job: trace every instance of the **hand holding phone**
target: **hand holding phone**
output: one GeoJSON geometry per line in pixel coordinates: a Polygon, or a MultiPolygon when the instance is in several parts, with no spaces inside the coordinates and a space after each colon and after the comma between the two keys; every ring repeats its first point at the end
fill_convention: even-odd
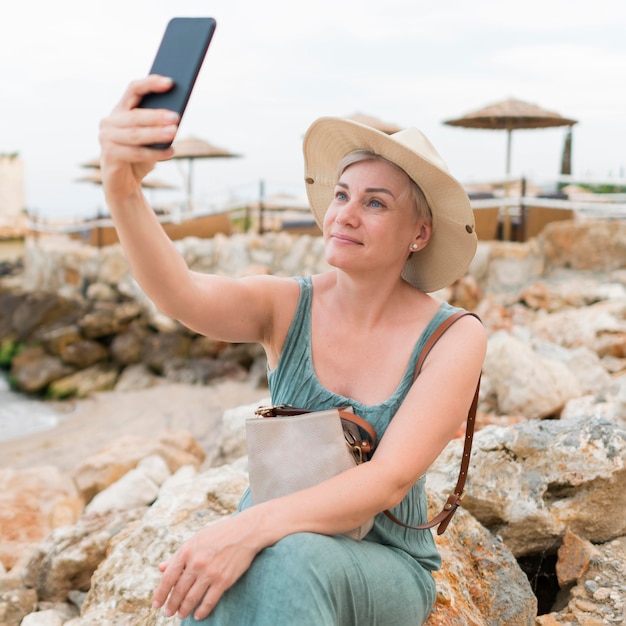
{"type": "MultiPolygon", "coordinates": [[[[190,97],[191,93],[216,27],[216,21],[212,18],[195,18],[177,17],[169,21],[149,74],[158,74],[172,78],[173,86],[169,91],[162,93],[152,93],[144,96],[138,106],[139,108],[168,109],[178,113],[180,122],[190,97]]],[[[152,144],[150,147],[164,149],[170,147],[171,143],[152,144]]]]}

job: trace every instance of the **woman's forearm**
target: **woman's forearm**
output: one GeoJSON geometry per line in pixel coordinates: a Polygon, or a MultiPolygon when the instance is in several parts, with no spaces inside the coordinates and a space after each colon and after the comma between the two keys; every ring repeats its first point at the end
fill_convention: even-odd
{"type": "Polygon", "coordinates": [[[271,545],[288,535],[300,532],[313,532],[330,535],[345,533],[361,525],[381,511],[396,506],[409,489],[408,485],[402,486],[385,477],[376,463],[370,462],[356,467],[340,474],[331,479],[307,489],[257,505],[243,511],[240,515],[249,515],[254,521],[257,536],[263,547],[271,545]]]}
{"type": "Polygon", "coordinates": [[[177,298],[177,292],[185,288],[193,288],[189,270],[183,258],[165,232],[142,192],[138,191],[121,199],[107,197],[108,205],[123,249],[133,275],[143,290],[161,311],[167,314],[175,313],[177,298]]]}

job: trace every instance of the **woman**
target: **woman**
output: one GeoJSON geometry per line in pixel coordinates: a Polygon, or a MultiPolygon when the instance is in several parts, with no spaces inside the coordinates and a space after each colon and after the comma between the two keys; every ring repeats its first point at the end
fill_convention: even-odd
{"type": "Polygon", "coordinates": [[[379,513],[387,509],[412,526],[427,520],[423,475],[460,426],[472,399],[486,349],[486,338],[480,322],[468,315],[458,320],[439,340],[414,383],[413,372],[421,347],[441,321],[456,311],[427,294],[463,276],[477,247],[469,199],[427,139],[415,128],[390,136],[347,120],[320,119],[311,126],[304,141],[307,190],[314,215],[323,228],[327,260],[334,270],[306,279],[260,276],[234,279],[191,272],[158,223],[141,190],[141,180],[159,160],[170,158],[173,150],[156,151],[143,146],[173,140],[178,119],[170,112],[135,108],[144,94],[169,90],[170,80],[152,75],[131,85],[112,114],[101,123],[102,173],[107,202],[135,277],[160,310],[197,332],[228,342],[260,342],[266,350],[272,400],[316,410],[349,404],[374,426],[381,441],[372,460],[311,488],[254,506],[246,492],[236,515],[203,528],[159,568],[164,573],[155,594],[155,606],[185,618],[184,624],[263,625],[419,624],[425,621],[437,596],[431,572],[441,565],[430,531],[406,530],[379,513]],[[374,527],[360,543],[342,535],[376,515],[374,527]]]}

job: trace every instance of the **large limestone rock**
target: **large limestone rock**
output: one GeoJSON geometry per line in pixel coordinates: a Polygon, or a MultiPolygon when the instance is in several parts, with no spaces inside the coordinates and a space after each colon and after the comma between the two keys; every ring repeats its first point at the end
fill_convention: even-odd
{"type": "Polygon", "coordinates": [[[160,485],[170,476],[170,470],[161,456],[153,455],[140,461],[135,468],[127,472],[116,482],[96,495],[86,507],[86,513],[98,512],[102,513],[114,510],[127,510],[151,504],[157,497],[160,485]]]}
{"type": "Polygon", "coordinates": [[[198,468],[206,456],[204,451],[189,432],[178,430],[167,430],[155,438],[147,438],[128,436],[119,439],[83,461],[72,474],[77,488],[87,503],[99,492],[111,485],[146,458],[155,455],[160,456],[166,463],[171,473],[188,464],[198,468]]]}
{"type": "Polygon", "coordinates": [[[556,571],[561,589],[566,591],[558,609],[537,618],[537,626],[589,626],[593,624],[624,624],[625,619],[626,597],[624,586],[624,577],[626,573],[626,536],[600,545],[595,545],[568,531],[558,552],[556,571]]]}
{"type": "Polygon", "coordinates": [[[486,384],[496,399],[496,413],[521,415],[528,418],[540,418],[552,415],[558,415],[568,400],[582,395],[581,387],[574,373],[561,361],[542,357],[526,342],[506,331],[499,331],[490,336],[483,371],[486,384]]]}
{"type": "Polygon", "coordinates": [[[73,524],[78,518],[84,506],[72,481],[52,465],[21,470],[5,469],[0,471],[0,561],[8,571],[27,553],[31,550],[55,528],[73,524]]]}
{"type": "MultiPolygon", "coordinates": [[[[460,509],[444,534],[435,538],[442,558],[442,569],[433,574],[438,588],[436,604],[425,626],[491,626],[504,623],[509,626],[533,626],[537,612],[537,600],[525,575],[506,546],[489,532],[467,512],[460,509]]],[[[435,500],[431,492],[429,499],[431,505],[435,500]]],[[[431,512],[439,513],[440,508],[431,512]]]]}
{"type": "MultiPolygon", "coordinates": [[[[605,542],[626,534],[626,517],[618,512],[626,511],[626,431],[615,423],[601,418],[581,417],[563,420],[526,421],[506,428],[490,426],[476,433],[464,505],[479,521],[504,540],[516,557],[543,551],[554,551],[560,544],[566,528],[595,542],[605,542]]],[[[438,492],[447,493],[453,489],[462,453],[462,441],[454,440],[444,451],[428,473],[429,485],[438,492]]]]}
{"type": "Polygon", "coordinates": [[[37,605],[37,595],[35,590],[25,588],[20,580],[0,577],[0,623],[4,626],[20,626],[24,617],[34,611],[37,605]]]}
{"type": "Polygon", "coordinates": [[[93,576],[89,593],[83,606],[80,626],[133,626],[141,624],[148,626],[171,626],[179,620],[166,618],[164,612],[152,608],[152,596],[160,578],[158,564],[172,555],[182,542],[209,523],[233,512],[247,484],[247,473],[230,466],[222,466],[199,475],[190,467],[182,468],[163,485],[158,499],[138,524],[126,528],[113,542],[108,555],[93,576]]]}
{"type": "Polygon", "coordinates": [[[559,222],[551,222],[544,229],[541,234],[542,251],[548,265],[554,267],[568,267],[579,270],[586,270],[590,269],[606,271],[626,267],[626,223],[622,220],[600,220],[587,219],[578,221],[571,220],[559,222]]]}
{"type": "Polygon", "coordinates": [[[536,318],[532,325],[532,331],[537,337],[566,347],[575,348],[581,346],[585,346],[601,357],[610,356],[621,358],[626,357],[626,298],[619,298],[596,303],[589,306],[576,309],[560,311],[552,314],[536,318]]]}
{"type": "Polygon", "coordinates": [[[50,382],[46,392],[49,397],[62,399],[71,396],[79,398],[84,398],[96,392],[108,391],[114,388],[119,375],[117,368],[109,363],[97,363],[79,371],[50,382]]]}
{"type": "Polygon", "coordinates": [[[51,382],[70,375],[75,372],[75,368],[63,362],[60,357],[54,356],[47,353],[40,347],[29,347],[19,354],[13,359],[11,367],[11,375],[19,389],[28,393],[34,393],[44,390],[51,382]]]}
{"type": "Polygon", "coordinates": [[[223,464],[230,463],[242,457],[247,457],[247,447],[245,427],[246,419],[252,418],[256,409],[260,406],[271,405],[271,399],[268,397],[251,404],[239,406],[225,411],[222,420],[222,424],[220,436],[220,442],[217,456],[213,464],[223,464]]]}
{"type": "Polygon", "coordinates": [[[103,514],[84,514],[75,525],[58,528],[45,540],[39,544],[26,568],[23,578],[26,587],[36,589],[39,600],[53,602],[64,601],[72,591],[87,591],[92,585],[91,578],[95,570],[105,557],[111,538],[121,532],[128,524],[141,518],[146,508],[145,507],[124,511],[115,511],[103,514]]]}
{"type": "Polygon", "coordinates": [[[119,303],[103,302],[99,302],[94,305],[91,311],[83,316],[78,322],[80,328],[83,335],[89,339],[93,339],[107,336],[122,332],[127,329],[130,325],[141,313],[141,308],[138,303],[132,302],[119,303]]]}

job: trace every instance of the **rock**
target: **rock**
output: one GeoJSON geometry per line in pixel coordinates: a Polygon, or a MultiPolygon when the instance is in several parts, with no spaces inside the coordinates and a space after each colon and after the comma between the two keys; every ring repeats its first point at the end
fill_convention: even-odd
{"type": "Polygon", "coordinates": [[[25,349],[12,360],[11,375],[16,386],[21,390],[28,393],[36,393],[44,390],[50,383],[73,373],[76,369],[64,363],[60,358],[45,353],[42,348],[33,347],[25,349]]]}
{"type": "Polygon", "coordinates": [[[217,456],[213,463],[215,465],[231,463],[238,459],[247,455],[247,449],[245,423],[246,419],[254,417],[255,410],[260,406],[271,405],[271,398],[267,397],[257,402],[250,404],[236,407],[225,411],[223,416],[220,437],[220,442],[217,456]]]}
{"type": "Polygon", "coordinates": [[[455,282],[450,288],[450,293],[446,299],[452,305],[472,311],[477,307],[483,296],[482,290],[480,288],[477,279],[473,276],[468,274],[455,282]]]}
{"type": "Polygon", "coordinates": [[[0,560],[8,570],[15,566],[23,554],[28,553],[36,544],[49,535],[54,528],[64,525],[74,523],[82,511],[84,504],[79,498],[73,482],[55,467],[43,466],[24,470],[0,469],[0,560]]]}
{"type": "Polygon", "coordinates": [[[136,302],[127,302],[122,304],[105,302],[99,302],[94,306],[93,310],[82,317],[78,322],[80,328],[83,335],[89,339],[93,339],[113,335],[124,331],[131,323],[135,319],[141,314],[141,308],[136,302]]]}
{"type": "Polygon", "coordinates": [[[102,513],[114,510],[127,510],[149,505],[156,499],[160,486],[170,475],[170,471],[163,458],[157,455],[153,455],[140,461],[135,469],[129,471],[117,481],[96,495],[85,508],[86,513],[102,513]]]}
{"type": "MultiPolygon", "coordinates": [[[[460,508],[445,534],[436,537],[436,543],[442,557],[442,569],[433,573],[437,586],[437,601],[425,626],[463,626],[470,624],[477,626],[492,626],[505,623],[509,626],[533,626],[537,610],[537,600],[525,575],[506,546],[483,527],[468,513],[460,508]]],[[[429,507],[431,515],[440,512],[443,502],[429,492],[429,507]],[[436,500],[437,504],[436,510],[431,506],[436,500]]]]}
{"type": "Polygon", "coordinates": [[[596,281],[591,280],[585,283],[581,281],[570,281],[563,283],[551,284],[543,280],[539,280],[522,289],[518,296],[519,301],[533,309],[546,311],[550,313],[569,308],[575,308],[589,305],[598,300],[598,296],[595,292],[596,281]]]}
{"type": "Polygon", "coordinates": [[[76,324],[69,324],[55,327],[45,332],[40,333],[40,337],[48,352],[56,356],[61,356],[62,352],[74,343],[79,342],[82,338],[79,328],[76,324]]]}
{"type": "Polygon", "coordinates": [[[574,375],[578,382],[578,388],[581,394],[602,393],[612,385],[612,378],[606,370],[597,354],[586,347],[582,347],[571,349],[564,348],[555,344],[546,342],[538,342],[532,345],[536,353],[541,357],[563,363],[574,375]]]}
{"type": "Polygon", "coordinates": [[[523,244],[516,244],[511,242],[497,241],[491,243],[489,250],[488,268],[487,273],[488,277],[485,287],[487,291],[499,293],[516,291],[539,278],[544,271],[544,260],[536,242],[532,240],[523,244]]]}
{"type": "MultiPolygon", "coordinates": [[[[583,417],[566,420],[527,421],[506,428],[488,427],[476,433],[467,484],[467,492],[463,504],[482,524],[501,537],[516,557],[543,551],[549,552],[557,549],[567,528],[595,542],[604,542],[626,534],[626,517],[614,512],[626,510],[626,491],[622,488],[626,477],[626,430],[609,421],[596,418],[583,417]]],[[[440,493],[451,493],[457,476],[463,441],[453,440],[428,472],[430,487],[440,493]]]]}
{"type": "Polygon", "coordinates": [[[621,537],[615,540],[596,546],[570,533],[566,533],[563,546],[559,551],[557,570],[564,579],[576,584],[570,587],[563,587],[566,591],[563,607],[548,614],[539,616],[536,622],[538,626],[581,626],[613,624],[624,624],[626,617],[626,591],[624,584],[626,573],[626,537],[621,537]]]}
{"type": "Polygon", "coordinates": [[[561,311],[548,316],[543,316],[536,319],[532,325],[531,330],[537,337],[568,348],[575,348],[583,345],[601,357],[606,356],[621,358],[626,357],[626,298],[600,302],[583,308],[561,311]]]}
{"type": "Polygon", "coordinates": [[[86,368],[65,377],[52,381],[48,388],[48,395],[52,398],[60,399],[72,396],[83,398],[95,392],[112,390],[115,386],[118,375],[118,369],[113,365],[109,363],[99,363],[86,368]]]}
{"type": "Polygon", "coordinates": [[[138,524],[127,527],[112,543],[109,553],[93,576],[91,587],[83,606],[81,626],[144,624],[154,626],[164,626],[173,624],[163,612],[152,607],[152,596],[160,578],[158,564],[172,555],[182,542],[206,525],[233,512],[247,484],[247,474],[224,465],[199,475],[190,467],[182,468],[164,483],[156,501],[148,510],[138,524]]]}
{"type": "Polygon", "coordinates": [[[59,602],[65,601],[71,591],[86,591],[90,588],[92,574],[106,555],[111,538],[118,534],[129,524],[141,518],[145,511],[144,507],[137,509],[122,511],[112,511],[108,513],[83,515],[75,525],[54,530],[47,539],[40,543],[32,556],[24,574],[24,585],[35,590],[40,601],[59,602]]]}
{"type": "Polygon", "coordinates": [[[28,614],[21,623],[21,626],[63,626],[63,621],[60,615],[55,610],[47,610],[28,614]]]}
{"type": "Polygon", "coordinates": [[[208,358],[193,358],[189,359],[175,358],[165,362],[161,374],[168,380],[174,383],[180,383],[196,385],[205,385],[221,379],[238,380],[243,381],[247,379],[248,373],[246,369],[234,361],[208,358]]]}
{"type": "Polygon", "coordinates": [[[93,283],[88,286],[85,294],[87,299],[91,301],[96,301],[117,302],[119,294],[112,286],[105,283],[93,283]]]}
{"type": "Polygon", "coordinates": [[[81,306],[72,301],[60,297],[53,293],[44,292],[26,293],[12,313],[12,327],[21,341],[25,341],[33,335],[45,333],[49,329],[54,326],[64,325],[73,323],[82,312],[81,306]]]}
{"type": "Polygon", "coordinates": [[[63,624],[65,625],[67,621],[77,618],[79,615],[78,607],[70,601],[62,602],[48,602],[42,601],[38,603],[38,611],[53,611],[60,616],[63,624]]]}
{"type": "Polygon", "coordinates": [[[61,350],[60,355],[64,362],[83,369],[95,364],[108,358],[108,351],[103,344],[92,340],[78,340],[68,345],[61,350]]]}
{"type": "Polygon", "coordinates": [[[149,331],[143,326],[139,324],[132,324],[129,328],[121,333],[115,335],[110,345],[109,350],[114,360],[118,363],[124,365],[136,364],[142,361],[144,343],[149,335],[149,331]]]}
{"type": "Polygon", "coordinates": [[[593,559],[601,558],[601,552],[589,542],[582,539],[567,529],[564,535],[562,544],[558,550],[558,560],[556,566],[556,570],[559,586],[565,588],[574,583],[584,575],[588,569],[593,559]]]}
{"type": "Polygon", "coordinates": [[[37,596],[36,591],[32,589],[28,589],[18,580],[6,578],[0,578],[0,623],[4,626],[20,626],[24,617],[36,609],[37,603],[37,596]]]}
{"type": "Polygon", "coordinates": [[[124,368],[120,374],[115,385],[115,391],[128,391],[145,389],[156,386],[162,382],[162,379],[155,374],[145,365],[141,363],[137,363],[124,368]]]}
{"type": "Polygon", "coordinates": [[[13,323],[14,315],[15,310],[20,306],[23,298],[22,294],[9,291],[0,291],[0,339],[18,339],[16,330],[13,323]]]}
{"type": "Polygon", "coordinates": [[[536,353],[527,343],[504,331],[498,331],[489,337],[487,353],[483,368],[484,374],[496,399],[496,412],[500,414],[517,414],[533,419],[549,416],[558,415],[568,400],[583,395],[579,384],[574,374],[561,362],[545,358],[536,353]]]}
{"type": "Polygon", "coordinates": [[[579,221],[551,222],[543,230],[540,237],[543,254],[549,267],[567,267],[579,270],[594,270],[607,271],[626,267],[626,224],[620,220],[601,220],[585,219],[579,221]]]}
{"type": "Polygon", "coordinates": [[[97,279],[99,283],[109,286],[117,286],[120,281],[128,272],[128,264],[126,259],[121,252],[120,246],[105,246],[99,250],[99,256],[98,275],[97,279]]]}
{"type": "Polygon", "coordinates": [[[137,466],[142,459],[155,455],[163,457],[171,473],[188,464],[199,468],[206,454],[189,432],[168,430],[162,433],[159,437],[152,439],[128,436],[121,438],[85,460],[73,472],[74,483],[87,503],[99,492],[115,482],[130,470],[137,466]]]}
{"type": "Polygon", "coordinates": [[[229,344],[221,341],[215,340],[205,336],[199,335],[193,339],[190,348],[189,354],[191,358],[218,358],[229,344]]]}
{"type": "Polygon", "coordinates": [[[145,339],[143,349],[143,362],[156,372],[161,374],[165,371],[167,364],[176,359],[184,360],[188,357],[191,343],[191,339],[188,334],[177,332],[167,332],[165,333],[157,333],[150,335],[145,339]]]}

